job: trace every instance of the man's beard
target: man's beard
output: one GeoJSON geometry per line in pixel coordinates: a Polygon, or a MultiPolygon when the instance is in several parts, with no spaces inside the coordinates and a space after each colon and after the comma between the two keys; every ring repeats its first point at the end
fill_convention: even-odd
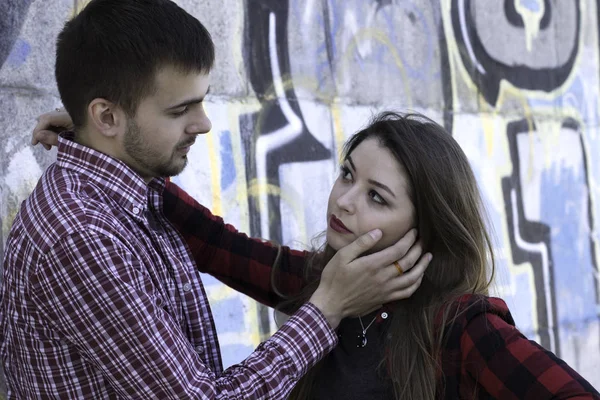
{"type": "Polygon", "coordinates": [[[126,154],[134,160],[137,164],[156,177],[168,177],[178,175],[184,169],[187,164],[187,157],[182,164],[175,162],[175,150],[172,151],[169,158],[165,158],[165,155],[159,150],[154,149],[150,147],[141,134],[141,129],[131,117],[128,122],[128,129],[124,136],[124,147],[126,154]]]}

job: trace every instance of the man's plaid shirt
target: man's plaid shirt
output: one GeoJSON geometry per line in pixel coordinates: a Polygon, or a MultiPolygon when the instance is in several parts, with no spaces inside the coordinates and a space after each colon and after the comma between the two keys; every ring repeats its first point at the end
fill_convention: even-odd
{"type": "MultiPolygon", "coordinates": [[[[170,199],[178,187],[157,178],[148,184],[122,162],[73,142],[71,133],[60,137],[57,162],[48,168],[16,217],[7,241],[0,301],[0,355],[6,372],[9,399],[59,398],[64,399],[192,399],[263,399],[285,398],[298,377],[335,346],[337,338],[318,309],[307,303],[271,339],[260,345],[254,353],[242,363],[223,371],[213,319],[198,270],[211,272],[236,287],[244,287],[250,292],[268,291],[269,269],[278,251],[271,246],[231,231],[220,222],[206,223],[210,238],[205,242],[189,240],[194,247],[197,264],[180,234],[163,214],[163,192],[170,199]]],[[[286,251],[284,265],[296,264],[300,270],[304,254],[286,251]]]]}

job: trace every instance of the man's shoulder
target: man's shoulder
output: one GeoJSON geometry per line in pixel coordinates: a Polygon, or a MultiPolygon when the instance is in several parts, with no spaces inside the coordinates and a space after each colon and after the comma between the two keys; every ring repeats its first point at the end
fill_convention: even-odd
{"type": "Polygon", "coordinates": [[[64,170],[53,165],[43,174],[35,188],[28,198],[23,202],[14,222],[15,226],[20,225],[20,234],[25,235],[38,250],[44,253],[54,246],[60,240],[77,232],[89,232],[90,230],[109,231],[119,220],[115,213],[116,204],[91,180],[84,175],[64,170]]]}

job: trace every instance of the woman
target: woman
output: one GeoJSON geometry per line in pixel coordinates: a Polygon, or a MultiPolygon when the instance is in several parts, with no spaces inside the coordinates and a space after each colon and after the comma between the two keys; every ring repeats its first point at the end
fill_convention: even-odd
{"type": "Polygon", "coordinates": [[[467,158],[458,144],[442,127],[420,115],[401,115],[388,112],[378,115],[367,128],[357,133],[346,143],[342,167],[328,200],[326,242],[305,271],[309,283],[301,294],[290,297],[283,309],[290,311],[307,300],[318,284],[319,272],[336,251],[363,233],[375,228],[381,229],[384,235],[378,245],[384,247],[416,227],[423,246],[434,255],[420,287],[411,297],[359,318],[343,320],[338,328],[339,345],[304,377],[295,387],[290,399],[409,399],[504,398],[517,399],[600,398],[594,388],[561,360],[520,334],[504,302],[487,296],[494,271],[494,258],[477,184],[467,158]]]}
{"type": "MultiPolygon", "coordinates": [[[[392,244],[412,228],[417,228],[422,246],[435,255],[430,263],[420,288],[410,297],[358,318],[342,320],[338,328],[339,346],[299,381],[291,395],[291,399],[452,399],[460,398],[537,399],[600,399],[593,387],[561,360],[535,343],[527,340],[514,326],[514,322],[504,302],[487,296],[494,269],[493,251],[487,231],[480,196],[472,170],[460,146],[442,127],[420,115],[403,115],[387,112],[376,117],[369,126],[352,137],[345,146],[344,160],[328,201],[326,242],[310,261],[305,271],[304,284],[290,286],[288,276],[281,281],[277,273],[271,277],[276,288],[278,282],[288,282],[278,293],[288,299],[279,306],[285,312],[293,311],[310,297],[318,285],[321,270],[336,251],[364,233],[376,228],[384,233],[373,252],[392,244]]],[[[67,126],[68,115],[64,114],[47,120],[48,125],[67,126]]],[[[190,229],[190,222],[174,214],[170,219],[183,230],[190,229]]],[[[50,132],[33,137],[48,146],[56,141],[50,132]]],[[[402,265],[396,264],[399,274],[403,273],[402,265]]]]}

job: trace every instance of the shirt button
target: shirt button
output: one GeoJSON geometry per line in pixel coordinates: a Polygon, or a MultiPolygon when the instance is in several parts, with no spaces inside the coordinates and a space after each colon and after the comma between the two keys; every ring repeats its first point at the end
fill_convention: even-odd
{"type": "Polygon", "coordinates": [[[138,215],[140,213],[140,209],[137,207],[133,207],[132,212],[134,213],[132,214],[138,215]]]}
{"type": "Polygon", "coordinates": [[[381,317],[383,319],[387,319],[388,317],[388,313],[386,312],[382,312],[381,317]]]}
{"type": "Polygon", "coordinates": [[[197,352],[201,354],[202,353],[204,352],[204,347],[202,346],[196,346],[196,348],[195,348],[197,352]]]}
{"type": "Polygon", "coordinates": [[[183,286],[184,293],[185,292],[189,292],[191,290],[192,286],[190,283],[185,283],[183,286]]]}

